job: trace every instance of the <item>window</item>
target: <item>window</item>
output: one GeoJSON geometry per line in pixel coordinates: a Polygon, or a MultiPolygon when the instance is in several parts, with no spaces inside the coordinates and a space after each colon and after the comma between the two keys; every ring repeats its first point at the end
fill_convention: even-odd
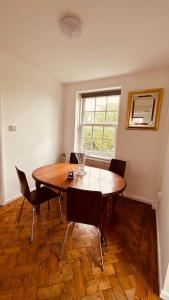
{"type": "Polygon", "coordinates": [[[117,130],[119,109],[119,102],[121,91],[119,90],[109,90],[105,91],[87,93],[80,94],[81,102],[81,114],[79,131],[80,151],[81,151],[92,156],[105,157],[111,157],[115,155],[115,151],[117,130]]]}

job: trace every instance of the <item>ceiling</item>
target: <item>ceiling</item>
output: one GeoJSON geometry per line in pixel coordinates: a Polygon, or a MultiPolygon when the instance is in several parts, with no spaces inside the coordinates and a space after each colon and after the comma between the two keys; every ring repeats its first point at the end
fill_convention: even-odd
{"type": "Polygon", "coordinates": [[[142,70],[155,68],[169,65],[169,0],[68,0],[0,0],[0,48],[10,53],[25,62],[34,66],[48,75],[56,78],[60,81],[65,83],[107,77],[135,72],[142,70]],[[82,24],[82,34],[78,39],[73,39],[63,36],[58,25],[58,19],[68,13],[72,13],[80,17],[82,24]]]}

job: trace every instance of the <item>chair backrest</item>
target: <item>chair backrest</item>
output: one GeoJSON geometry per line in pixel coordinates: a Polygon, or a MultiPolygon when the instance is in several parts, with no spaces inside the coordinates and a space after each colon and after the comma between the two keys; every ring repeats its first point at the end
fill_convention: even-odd
{"type": "Polygon", "coordinates": [[[126,165],[126,161],[116,159],[112,159],[110,164],[109,171],[111,171],[121,176],[122,177],[124,177],[126,165]]]}
{"type": "Polygon", "coordinates": [[[104,210],[104,203],[102,197],[102,193],[97,191],[88,191],[69,187],[67,190],[67,220],[70,221],[92,225],[99,226],[101,222],[102,215],[104,210]]]}
{"type": "Polygon", "coordinates": [[[17,168],[18,167],[15,167],[17,172],[18,177],[20,184],[20,190],[22,194],[27,200],[31,202],[30,190],[28,184],[25,173],[17,168]]]}
{"type": "Polygon", "coordinates": [[[71,152],[70,155],[70,161],[68,162],[75,164],[85,164],[86,155],[84,153],[76,152],[71,152]]]}
{"type": "Polygon", "coordinates": [[[78,164],[78,159],[76,153],[72,152],[70,154],[70,161],[69,162],[73,164],[78,164]]]}

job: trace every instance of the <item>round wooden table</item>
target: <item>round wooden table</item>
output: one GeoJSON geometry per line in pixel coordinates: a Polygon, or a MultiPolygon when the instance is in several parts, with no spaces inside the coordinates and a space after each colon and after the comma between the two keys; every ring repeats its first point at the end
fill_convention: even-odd
{"type": "Polygon", "coordinates": [[[66,192],[68,187],[72,187],[87,190],[98,191],[102,192],[103,197],[112,196],[118,194],[124,190],[126,186],[126,182],[125,179],[118,175],[107,170],[86,166],[85,167],[86,174],[83,176],[75,175],[73,180],[67,180],[68,171],[72,170],[76,172],[80,166],[76,164],[62,163],[58,163],[41,167],[33,171],[32,175],[36,182],[37,189],[40,184],[42,184],[66,192]]]}

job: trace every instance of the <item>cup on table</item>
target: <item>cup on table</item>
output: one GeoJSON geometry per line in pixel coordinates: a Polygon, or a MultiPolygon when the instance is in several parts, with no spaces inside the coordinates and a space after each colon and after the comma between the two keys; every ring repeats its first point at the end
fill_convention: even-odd
{"type": "Polygon", "coordinates": [[[78,153],[78,161],[79,165],[78,172],[79,175],[85,175],[86,173],[84,169],[86,157],[87,156],[83,153],[78,153]]]}
{"type": "Polygon", "coordinates": [[[67,175],[68,180],[74,179],[74,171],[72,170],[68,170],[68,177],[67,175]]]}

